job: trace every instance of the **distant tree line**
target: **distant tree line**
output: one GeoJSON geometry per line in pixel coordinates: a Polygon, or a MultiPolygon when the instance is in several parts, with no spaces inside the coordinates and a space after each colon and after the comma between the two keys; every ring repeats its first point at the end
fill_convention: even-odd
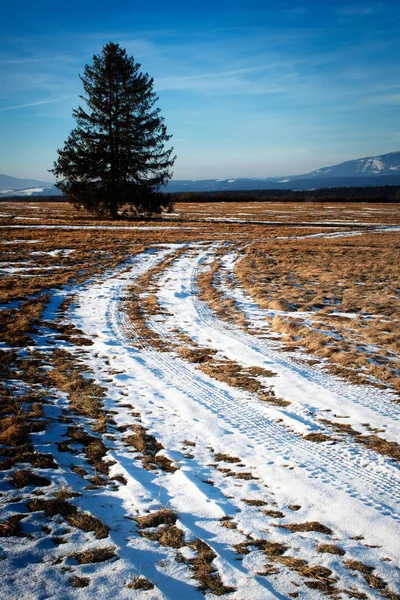
{"type": "Polygon", "coordinates": [[[14,195],[10,196],[0,196],[0,202],[34,202],[35,204],[40,203],[47,202],[58,203],[68,202],[67,198],[63,195],[33,195],[29,196],[25,195],[14,195]]]}
{"type": "MultiPolygon", "coordinates": [[[[386,203],[400,202],[400,186],[325,188],[321,189],[296,191],[292,190],[237,190],[206,192],[178,192],[166,194],[168,204],[172,207],[174,203],[191,202],[247,202],[251,201],[272,202],[358,202],[386,203]]],[[[31,201],[37,202],[64,202],[68,201],[65,195],[51,196],[24,196],[1,196],[0,201],[27,202],[31,201]]]]}
{"type": "Polygon", "coordinates": [[[297,202],[373,202],[377,203],[394,202],[400,201],[400,186],[384,186],[378,187],[358,187],[326,188],[311,190],[284,190],[280,189],[274,190],[239,190],[200,192],[182,192],[170,193],[169,196],[172,203],[191,202],[247,202],[251,201],[272,202],[278,201],[297,202]]]}

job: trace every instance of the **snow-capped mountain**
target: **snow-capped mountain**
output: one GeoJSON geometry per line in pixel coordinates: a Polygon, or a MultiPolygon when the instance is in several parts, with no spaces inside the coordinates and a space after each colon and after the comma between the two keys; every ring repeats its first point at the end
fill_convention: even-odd
{"type": "Polygon", "coordinates": [[[369,157],[348,161],[332,166],[322,168],[307,174],[288,178],[291,181],[299,179],[334,177],[354,177],[359,178],[373,176],[400,175],[400,152],[394,152],[378,156],[369,157]]]}

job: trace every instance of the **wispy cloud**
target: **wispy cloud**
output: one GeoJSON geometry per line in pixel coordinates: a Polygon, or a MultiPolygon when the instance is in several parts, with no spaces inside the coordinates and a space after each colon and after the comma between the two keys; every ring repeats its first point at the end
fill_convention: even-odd
{"type": "Polygon", "coordinates": [[[11,65],[38,64],[55,63],[59,64],[61,62],[73,62],[77,60],[70,56],[64,55],[57,55],[53,54],[48,56],[23,56],[16,58],[2,57],[1,61],[3,65],[11,65]]]}
{"type": "Polygon", "coordinates": [[[70,95],[72,96],[68,96],[60,98],[48,100],[44,100],[30,103],[23,104],[0,108],[0,112],[10,111],[19,109],[29,107],[47,104],[55,103],[70,99],[76,97],[75,95],[70,95]]]}
{"type": "Polygon", "coordinates": [[[171,76],[157,79],[156,88],[159,91],[178,91],[199,93],[211,95],[219,94],[224,95],[272,94],[285,91],[285,88],[280,84],[265,80],[261,81],[255,81],[250,78],[240,76],[240,71],[237,76],[235,73],[224,72],[226,73],[216,73],[202,74],[191,76],[171,76]]]}
{"type": "Polygon", "coordinates": [[[342,16],[370,16],[382,11],[383,7],[382,3],[372,2],[374,3],[353,3],[345,5],[336,9],[336,13],[342,16]]]}

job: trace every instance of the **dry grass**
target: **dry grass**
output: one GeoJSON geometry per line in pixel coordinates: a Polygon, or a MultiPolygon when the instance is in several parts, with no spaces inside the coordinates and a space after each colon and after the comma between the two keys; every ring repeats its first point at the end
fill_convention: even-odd
{"type": "MultiPolygon", "coordinates": [[[[235,323],[243,327],[248,325],[243,315],[238,309],[235,302],[223,294],[219,289],[217,284],[218,282],[219,272],[221,268],[221,261],[217,257],[213,262],[210,269],[201,272],[197,279],[199,294],[200,299],[206,303],[211,307],[218,317],[224,320],[235,323]]],[[[222,248],[218,251],[222,254],[222,248]]]]}
{"type": "Polygon", "coordinates": [[[331,585],[336,582],[336,578],[331,578],[332,572],[330,569],[319,565],[311,565],[302,559],[288,556],[277,556],[273,560],[299,573],[302,577],[316,579],[322,581],[326,585],[331,585]]]}
{"type": "Polygon", "coordinates": [[[61,349],[57,349],[52,354],[52,359],[54,368],[48,372],[48,376],[52,383],[59,389],[68,393],[71,409],[78,414],[96,421],[96,430],[101,433],[105,432],[106,426],[106,422],[103,404],[103,400],[105,393],[101,387],[82,375],[83,367],[76,364],[76,360],[71,353],[61,349]]]}
{"type": "Polygon", "coordinates": [[[184,536],[183,531],[176,526],[177,512],[164,508],[161,510],[136,518],[142,536],[157,542],[164,546],[174,548],[181,548],[184,544],[184,536]],[[146,530],[151,529],[151,531],[146,530]]]}
{"type": "Polygon", "coordinates": [[[375,451],[394,460],[399,461],[400,459],[400,445],[394,442],[390,442],[383,439],[375,435],[370,435],[366,436],[364,435],[355,437],[355,442],[365,445],[367,448],[375,451]]]}
{"type": "Polygon", "coordinates": [[[164,270],[168,268],[175,260],[185,252],[185,248],[181,248],[171,255],[166,257],[151,269],[145,272],[128,290],[129,295],[126,305],[127,314],[134,327],[135,333],[135,342],[137,346],[142,347],[150,346],[160,351],[167,351],[171,349],[170,342],[162,338],[149,327],[147,321],[147,316],[153,316],[163,314],[158,302],[156,294],[158,287],[158,281],[164,270]]]}
{"type": "Polygon", "coordinates": [[[203,591],[209,591],[213,594],[219,596],[235,591],[236,588],[225,586],[220,576],[216,570],[212,565],[212,563],[216,555],[210,547],[203,541],[199,539],[195,539],[189,546],[197,552],[197,556],[194,558],[189,560],[193,575],[199,583],[199,589],[203,591]]]}
{"type": "Polygon", "coordinates": [[[135,577],[135,578],[132,582],[127,585],[128,588],[136,590],[148,591],[149,590],[154,589],[154,584],[148,579],[142,576],[139,575],[135,577]]]}
{"type": "MultiPolygon", "coordinates": [[[[20,272],[2,274],[0,281],[0,302],[4,303],[12,300],[33,297],[46,291],[69,284],[83,281],[91,275],[103,273],[106,269],[114,267],[144,249],[143,243],[137,239],[147,237],[139,233],[133,237],[130,231],[103,231],[100,239],[97,231],[81,230],[72,231],[56,230],[36,230],[6,230],[2,231],[4,241],[13,242],[16,237],[21,240],[20,244],[11,245],[3,244],[0,248],[0,258],[2,262],[24,263],[24,270],[20,272]],[[55,257],[48,253],[58,250],[55,257]],[[63,253],[64,248],[72,251],[67,254],[63,253]],[[33,240],[38,240],[33,243],[25,243],[33,240]],[[50,270],[56,265],[56,270],[50,270]]],[[[52,221],[44,218],[40,224],[51,224],[52,221]]],[[[59,210],[60,206],[54,206],[55,211],[59,210]]]]}
{"type": "MultiPolygon", "coordinates": [[[[0,471],[8,470],[18,463],[30,463],[35,468],[57,468],[52,455],[35,452],[30,439],[30,433],[44,431],[46,427],[46,420],[41,418],[43,412],[42,408],[43,400],[42,394],[33,391],[27,394],[15,394],[5,384],[1,384],[2,400],[0,404],[0,442],[3,446],[1,453],[4,458],[0,464],[0,471]]],[[[13,371],[17,378],[27,379],[33,383],[40,381],[40,375],[34,376],[30,372],[30,360],[22,361],[18,360],[12,365],[14,369],[18,369],[18,373],[13,371]]],[[[38,366],[35,364],[36,372],[38,366]]]]}
{"type": "Polygon", "coordinates": [[[265,501],[258,499],[242,499],[247,505],[252,506],[258,507],[265,506],[269,503],[265,501]]]}
{"type": "Polygon", "coordinates": [[[165,448],[157,441],[155,437],[148,433],[146,429],[141,425],[138,424],[133,426],[134,433],[125,437],[123,441],[127,444],[134,447],[141,455],[141,459],[145,468],[149,470],[153,470],[159,468],[164,471],[173,473],[178,469],[168,457],[158,453],[165,448]]]}
{"type": "Polygon", "coordinates": [[[87,532],[94,532],[97,538],[100,539],[108,537],[109,531],[109,527],[88,513],[80,511],[77,507],[73,505],[61,498],[58,498],[50,500],[34,499],[29,502],[28,507],[31,512],[43,511],[45,515],[52,517],[56,515],[62,515],[70,525],[87,532]]]}
{"type": "Polygon", "coordinates": [[[0,422],[0,445],[17,447],[29,443],[29,433],[44,431],[46,427],[45,421],[29,420],[29,414],[15,415],[3,418],[0,422]]]}
{"type": "MultiPolygon", "coordinates": [[[[8,456],[12,465],[19,461],[17,459],[18,454],[25,454],[32,451],[30,439],[30,433],[39,432],[46,430],[46,421],[41,418],[43,413],[42,408],[42,403],[43,399],[41,395],[36,393],[20,395],[14,394],[9,387],[2,384],[0,386],[1,397],[0,410],[0,444],[7,447],[1,451],[3,456],[8,456]]],[[[28,365],[21,362],[15,361],[14,368],[28,365]]],[[[21,369],[20,377],[26,377],[26,371],[21,369]]],[[[8,468],[5,462],[1,464],[0,469],[8,468]]]]}
{"type": "Polygon", "coordinates": [[[276,406],[286,406],[291,403],[281,398],[277,397],[271,387],[259,378],[270,378],[276,375],[274,372],[260,367],[244,367],[235,361],[221,357],[214,359],[215,351],[197,346],[194,341],[185,339],[183,342],[191,344],[183,346],[178,344],[174,345],[175,340],[171,340],[169,349],[174,350],[184,359],[196,364],[200,370],[210,377],[234,387],[257,395],[259,400],[267,402],[276,406]]]}
{"type": "Polygon", "coordinates": [[[328,527],[318,522],[311,522],[302,523],[294,524],[281,524],[278,526],[292,532],[315,532],[322,533],[328,535],[332,535],[332,530],[328,527]]]}
{"type": "Polygon", "coordinates": [[[245,480],[255,480],[259,478],[257,477],[256,477],[250,472],[235,472],[231,474],[235,477],[235,478],[245,480]]]}
{"type": "Polygon", "coordinates": [[[181,216],[192,215],[194,219],[207,217],[236,218],[243,220],[263,220],[275,222],[298,223],[311,223],[315,222],[326,223],[338,221],[354,225],[354,221],[360,221],[364,223],[399,224],[398,206],[394,203],[388,204],[355,203],[339,202],[307,202],[285,201],[261,202],[256,199],[245,202],[191,202],[188,196],[188,201],[183,203],[179,202],[175,205],[175,209],[181,216]]]}
{"type": "Polygon", "coordinates": [[[220,519],[220,521],[222,526],[229,529],[236,529],[237,527],[237,525],[236,524],[232,522],[233,517],[229,516],[225,516],[220,519]]]}
{"type": "Polygon", "coordinates": [[[283,518],[284,516],[284,515],[281,511],[277,510],[272,510],[263,510],[262,513],[271,518],[283,518]]]}
{"type": "Polygon", "coordinates": [[[16,536],[20,537],[24,535],[21,528],[20,521],[28,515],[24,515],[18,514],[10,517],[5,521],[0,522],[0,537],[9,537],[16,536]]]}
{"type": "MultiPolygon", "coordinates": [[[[58,337],[63,340],[75,345],[82,346],[89,346],[93,345],[93,341],[86,337],[81,330],[71,323],[66,324],[56,323],[54,321],[48,324],[50,328],[60,333],[59,334],[58,337]]],[[[66,307],[60,307],[60,313],[66,307]]]]}
{"type": "Polygon", "coordinates": [[[71,585],[72,587],[81,588],[88,587],[90,583],[90,578],[77,576],[74,576],[71,580],[71,585]]]}
{"type": "Polygon", "coordinates": [[[341,556],[345,555],[345,551],[341,548],[333,544],[326,544],[322,543],[317,546],[317,551],[320,553],[327,553],[341,556]]]}
{"type": "Polygon", "coordinates": [[[161,525],[175,525],[177,518],[177,514],[175,511],[164,508],[157,511],[141,517],[136,518],[137,523],[139,528],[142,529],[154,527],[161,525]]]}
{"type": "Polygon", "coordinates": [[[164,546],[178,549],[185,545],[184,540],[184,535],[183,531],[174,525],[167,525],[156,529],[157,530],[152,531],[142,531],[141,534],[142,536],[157,542],[164,546]]]}
{"type": "Polygon", "coordinates": [[[81,444],[85,455],[89,463],[99,472],[108,475],[110,464],[112,463],[103,461],[108,451],[102,439],[94,436],[88,433],[80,426],[73,426],[68,428],[67,432],[68,440],[59,443],[59,450],[60,448],[60,444],[65,444],[64,449],[71,451],[71,443],[81,444]]]}
{"type": "Polygon", "coordinates": [[[71,467],[71,471],[81,476],[82,477],[84,477],[88,475],[88,471],[82,467],[73,465],[71,467]]]}
{"type": "Polygon", "coordinates": [[[276,396],[272,388],[257,378],[260,377],[272,377],[276,374],[268,370],[255,367],[251,367],[247,368],[232,360],[220,358],[217,360],[210,357],[205,361],[200,363],[199,368],[207,375],[217,380],[228,384],[228,385],[257,395],[259,400],[264,401],[276,406],[288,406],[290,402],[276,396]]]}
{"type": "Polygon", "coordinates": [[[27,463],[31,464],[33,468],[44,469],[57,469],[59,468],[54,459],[53,455],[49,454],[40,453],[33,450],[32,446],[28,445],[23,445],[11,450],[2,450],[2,455],[8,457],[0,463],[0,471],[10,470],[14,465],[22,463],[27,463]]]}
{"type": "Polygon", "coordinates": [[[216,352],[206,348],[192,347],[180,347],[178,351],[180,356],[184,359],[192,363],[201,364],[210,361],[212,357],[216,352]]]}
{"type": "Polygon", "coordinates": [[[72,488],[67,486],[63,486],[57,490],[52,494],[54,498],[60,499],[64,499],[64,500],[72,498],[81,496],[81,493],[77,492],[74,492],[72,488]]]}
{"type": "Polygon", "coordinates": [[[15,488],[20,489],[30,485],[37,487],[41,487],[50,485],[50,480],[43,476],[37,475],[30,470],[25,469],[23,470],[15,471],[12,475],[9,480],[10,482],[15,488]]]}
{"type": "Polygon", "coordinates": [[[381,596],[390,600],[400,600],[400,594],[393,592],[389,589],[388,584],[379,576],[374,574],[375,567],[370,566],[363,563],[359,561],[353,560],[346,560],[344,563],[347,568],[353,571],[356,571],[362,574],[369,587],[374,590],[378,590],[381,596]]]}
{"type": "Polygon", "coordinates": [[[223,453],[215,453],[214,457],[216,461],[220,462],[235,463],[240,463],[241,459],[237,457],[233,456],[223,453]]]}
{"type": "Polygon", "coordinates": [[[333,431],[342,436],[348,436],[356,443],[361,444],[371,450],[373,450],[396,461],[400,461],[400,446],[395,442],[390,442],[376,435],[363,435],[354,429],[351,425],[344,423],[339,423],[324,419],[320,419],[320,422],[327,426],[329,426],[333,431]]]}
{"type": "Polygon", "coordinates": [[[277,563],[297,573],[302,577],[311,581],[305,581],[305,585],[312,589],[318,589],[328,595],[334,595],[338,593],[337,587],[335,589],[336,578],[332,577],[332,571],[326,567],[316,564],[309,564],[306,560],[299,558],[285,555],[290,547],[278,542],[273,542],[263,539],[251,539],[235,546],[236,551],[240,554],[249,554],[253,548],[263,552],[268,558],[270,562],[266,565],[264,572],[257,573],[260,575],[268,576],[279,572],[276,567],[277,563]]]}
{"type": "Polygon", "coordinates": [[[366,234],[358,237],[326,239],[282,240],[252,244],[241,261],[237,264],[235,272],[241,284],[263,308],[277,312],[271,312],[270,325],[273,331],[282,335],[287,349],[304,348],[318,358],[327,360],[326,367],[333,373],[360,384],[367,383],[400,391],[400,379],[398,375],[396,357],[399,352],[399,341],[400,307],[397,294],[400,284],[398,265],[400,261],[398,233],[383,233],[378,235],[366,234]],[[356,318],[349,318],[337,313],[354,313],[356,318]]]}
{"type": "Polygon", "coordinates": [[[252,539],[249,541],[243,542],[235,546],[235,548],[238,554],[249,554],[252,547],[262,551],[271,558],[281,556],[290,548],[283,544],[277,542],[273,542],[263,539],[252,539]]]}
{"type": "Polygon", "coordinates": [[[309,441],[320,443],[327,441],[331,441],[333,438],[329,436],[324,433],[318,432],[312,432],[314,433],[307,434],[303,436],[303,439],[305,439],[309,441]]]}
{"type": "Polygon", "coordinates": [[[113,558],[117,556],[116,552],[114,547],[107,547],[103,548],[97,548],[89,549],[85,551],[71,555],[74,558],[81,564],[90,564],[95,563],[104,562],[113,558]]]}
{"type": "Polygon", "coordinates": [[[49,295],[43,295],[38,298],[30,299],[22,303],[18,309],[0,310],[0,340],[12,347],[24,347],[33,345],[32,339],[29,335],[33,330],[34,326],[38,324],[40,317],[49,299],[49,295]]]}

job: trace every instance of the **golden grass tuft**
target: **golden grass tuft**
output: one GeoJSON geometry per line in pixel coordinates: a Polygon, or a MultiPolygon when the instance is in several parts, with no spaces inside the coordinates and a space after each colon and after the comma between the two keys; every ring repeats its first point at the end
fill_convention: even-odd
{"type": "Polygon", "coordinates": [[[199,589],[203,591],[209,591],[213,594],[219,596],[227,594],[235,591],[235,588],[225,585],[217,571],[212,565],[212,563],[216,555],[212,549],[203,540],[197,539],[188,545],[197,552],[197,556],[194,558],[189,560],[194,578],[199,582],[199,589]]]}
{"type": "Polygon", "coordinates": [[[37,487],[41,487],[50,485],[50,480],[45,477],[38,475],[27,469],[23,469],[14,472],[9,480],[10,482],[15,488],[20,489],[30,485],[37,487]]]}
{"type": "Polygon", "coordinates": [[[220,462],[235,463],[239,463],[241,462],[240,458],[223,453],[215,453],[214,457],[216,461],[220,462]]]}
{"type": "Polygon", "coordinates": [[[345,551],[341,548],[333,544],[326,544],[322,543],[317,546],[317,552],[322,553],[327,553],[341,556],[345,555],[345,551]]]}
{"type": "Polygon", "coordinates": [[[153,531],[149,531],[145,530],[141,531],[141,535],[145,537],[154,541],[158,541],[162,546],[174,548],[180,548],[185,545],[184,542],[184,536],[183,531],[174,525],[167,525],[160,527],[153,531]]]}
{"type": "Polygon", "coordinates": [[[332,530],[328,527],[316,521],[301,523],[293,524],[281,524],[278,526],[292,532],[315,532],[322,533],[328,535],[332,535],[332,530]]]}
{"type": "Polygon", "coordinates": [[[168,509],[164,508],[162,509],[135,519],[138,524],[138,527],[141,529],[156,527],[160,525],[175,525],[177,518],[177,514],[175,511],[168,509]]]}
{"type": "Polygon", "coordinates": [[[247,505],[252,506],[258,507],[265,506],[269,503],[265,501],[260,499],[243,499],[241,500],[247,504],[247,505]]]}
{"type": "Polygon", "coordinates": [[[123,441],[127,444],[134,447],[142,455],[141,457],[144,467],[148,470],[152,470],[159,468],[164,471],[173,473],[178,469],[169,458],[159,453],[164,448],[161,443],[157,441],[155,437],[148,433],[146,429],[141,425],[138,424],[133,426],[134,433],[125,437],[123,441]]]}
{"type": "Polygon", "coordinates": [[[154,589],[154,584],[148,579],[142,576],[139,575],[135,577],[135,578],[132,582],[127,585],[128,588],[136,590],[148,591],[149,590],[154,589]]]}
{"type": "Polygon", "coordinates": [[[87,532],[94,532],[97,538],[100,539],[108,537],[109,527],[88,513],[80,511],[77,507],[71,504],[62,498],[56,498],[51,500],[33,499],[28,503],[28,507],[31,512],[43,511],[45,515],[52,517],[60,514],[70,525],[87,532]]]}
{"type": "Polygon", "coordinates": [[[28,515],[17,514],[10,517],[5,521],[0,522],[0,537],[11,537],[16,536],[20,537],[23,536],[22,530],[21,528],[20,521],[28,515]]]}
{"type": "Polygon", "coordinates": [[[303,436],[303,439],[314,442],[320,443],[333,440],[333,438],[326,434],[321,432],[313,432],[303,436]]]}
{"type": "Polygon", "coordinates": [[[117,556],[115,551],[115,547],[111,547],[97,548],[89,549],[82,552],[72,554],[71,556],[76,559],[79,563],[84,565],[87,564],[98,563],[107,561],[117,556]]]}

